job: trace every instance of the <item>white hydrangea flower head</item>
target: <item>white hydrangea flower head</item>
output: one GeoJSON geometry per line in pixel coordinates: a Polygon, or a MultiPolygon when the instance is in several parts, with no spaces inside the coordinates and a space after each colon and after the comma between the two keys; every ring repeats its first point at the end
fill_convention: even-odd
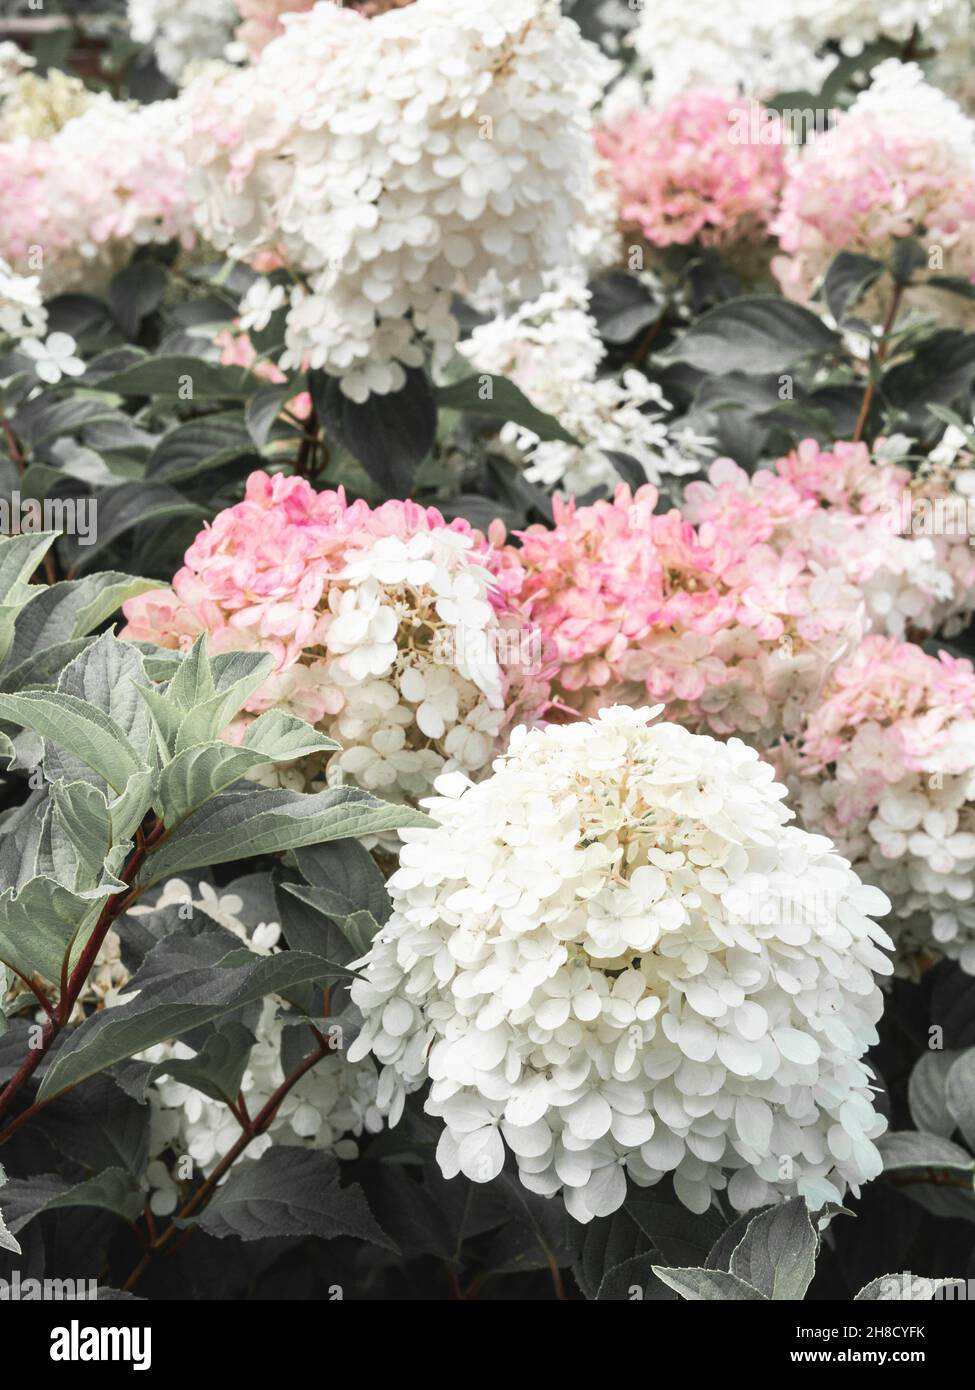
{"type": "Polygon", "coordinates": [[[678,0],[649,0],[639,6],[641,22],[630,37],[642,66],[653,73],[653,99],[663,101],[695,85],[721,86],[759,98],[787,91],[818,91],[837,58],[824,49],[831,40],[839,44],[841,53],[854,56],[880,37],[907,44],[916,28],[924,46],[939,49],[956,40],[963,29],[960,5],[945,4],[945,0],[812,0],[798,6],[790,0],[709,0],[708,4],[689,9],[678,0]]]}
{"type": "Polygon", "coordinates": [[[699,471],[703,458],[712,456],[712,441],[686,432],[678,439],[669,435],[663,414],[669,405],[658,386],[633,367],[617,375],[598,375],[606,352],[590,309],[591,294],[583,275],[574,269],[548,274],[543,294],[475,328],[457,349],[478,371],[510,377],[537,408],[553,416],[580,444],[542,440],[527,427],[509,421],[499,438],[514,460],[523,463],[528,480],[582,494],[602,484],[614,488],[620,479],[606,451],[626,453],[642,465],[650,482],[658,483],[662,474],[682,475],[699,471]]]}
{"type": "Polygon", "coordinates": [[[173,84],[180,85],[192,65],[223,56],[241,16],[235,0],[127,0],[127,20],[131,36],[136,43],[151,45],[159,69],[173,84]]]}
{"type": "MultiPolygon", "coordinates": [[[[333,1036],[337,1047],[301,1077],[283,1102],[267,1131],[251,1143],[238,1162],[252,1162],[274,1144],[329,1150],[340,1158],[354,1158],[358,1150],[354,1139],[364,1132],[377,1133],[384,1123],[376,1103],[377,1077],[371,1062],[350,1063],[343,1049],[342,1015],[333,1036]]],[[[163,1073],[154,1080],[147,1094],[150,1106],[150,1161],[147,1172],[151,1190],[150,1205],[158,1216],[172,1213],[180,1201],[179,1160],[188,1156],[196,1171],[208,1177],[241,1135],[241,1128],[227,1106],[163,1073]]],[[[136,905],[130,913],[140,915],[176,905],[203,912],[259,955],[273,954],[281,931],[278,922],[260,923],[250,930],[238,915],[245,905],[237,894],[220,893],[204,882],[194,889],[180,879],[168,880],[152,905],[136,905]]],[[[282,1059],[283,1030],[291,1023],[299,1024],[302,1019],[274,995],[264,1000],[255,1029],[255,1039],[241,1087],[249,1115],[257,1115],[286,1077],[282,1059]]],[[[155,1045],[137,1059],[156,1064],[195,1056],[193,1049],[180,1040],[155,1045]]],[[[115,994],[107,1002],[120,1002],[115,994]]]]}
{"type": "Polygon", "coordinates": [[[625,1200],[626,1176],[647,1187],[671,1172],[679,1200],[701,1213],[720,1189],[740,1211],[800,1194],[815,1208],[880,1173],[881,1161],[873,1142],[886,1126],[871,1104],[871,1071],[862,1056],[874,1041],[883,1000],[873,973],[889,974],[888,937],[869,917],[890,907],[881,891],[863,885],[827,839],[790,826],[773,770],[736,737],[723,743],[653,719],[658,711],[615,706],[589,721],[516,733],[490,779],[474,785],[458,773],[443,777],[426,805],[437,826],[404,832],[400,867],[388,883],[395,910],[362,963],[351,993],[365,1018],[349,1060],[373,1053],[382,1065],[378,1100],[396,1123],[406,1094],[432,1081],[425,1109],[445,1121],[437,1155],[444,1173],[489,1182],[513,1151],[523,1185],[544,1196],[562,1192],[568,1212],[581,1221],[610,1214],[625,1200]]]}
{"type": "Polygon", "coordinates": [[[507,278],[534,293],[540,272],[572,258],[571,231],[586,212],[592,169],[590,112],[612,67],[550,0],[418,0],[372,18],[324,2],[305,14],[284,16],[285,33],[266,46],[255,65],[187,88],[190,127],[185,137],[204,233],[219,247],[242,259],[275,254],[305,279],[292,293],[283,364],[323,369],[339,378],[352,399],[398,390],[405,382],[405,369],[423,361],[422,337],[444,358],[457,331],[450,310],[452,292],[473,288],[500,262],[507,278]]]}

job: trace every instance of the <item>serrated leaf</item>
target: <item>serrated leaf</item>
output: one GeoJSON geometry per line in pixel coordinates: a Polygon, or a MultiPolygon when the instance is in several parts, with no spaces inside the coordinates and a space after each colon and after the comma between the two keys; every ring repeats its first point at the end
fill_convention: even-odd
{"type": "Polygon", "coordinates": [[[344,1187],[339,1184],[339,1167],[333,1156],[292,1146],[268,1149],[257,1162],[237,1167],[200,1214],[181,1224],[199,1226],[214,1238],[236,1237],[244,1241],[291,1236],[315,1236],[327,1240],[342,1236],[356,1238],[398,1253],[397,1248],[378,1226],[359,1187],[355,1183],[344,1187]]]}
{"type": "Polygon", "coordinates": [[[128,1094],[114,1078],[104,1074],[92,1078],[43,1109],[32,1121],[32,1125],[61,1155],[89,1170],[100,1171],[106,1168],[122,1168],[138,1177],[143,1173],[148,1159],[150,1139],[150,1111],[145,1105],[128,1094]]]}
{"type": "Polygon", "coordinates": [[[921,1168],[938,1168],[973,1174],[975,1170],[975,1162],[964,1149],[950,1141],[935,1135],[905,1131],[886,1133],[879,1138],[877,1145],[883,1157],[885,1172],[921,1168]]]}
{"type": "MultiPolygon", "coordinates": [[[[149,715],[138,693],[138,683],[146,677],[141,656],[132,645],[119,640],[108,631],[86,647],[83,652],[64,668],[59,678],[57,688],[58,695],[75,697],[105,714],[121,732],[142,766],[147,765],[152,744],[149,715]]],[[[45,759],[45,771],[50,779],[89,780],[83,760],[56,750],[48,750],[45,759]]]]}
{"type": "Polygon", "coordinates": [[[137,336],[141,322],[158,308],[166,292],[167,278],[165,271],[158,264],[143,259],[134,262],[117,273],[112,279],[107,296],[109,308],[126,337],[133,338],[137,336]]]}
{"type": "Polygon", "coordinates": [[[56,538],[56,533],[30,533],[22,535],[0,537],[0,663],[5,659],[14,642],[16,620],[23,609],[40,595],[41,589],[26,582],[33,573],[56,538]]]}
{"type": "Polygon", "coordinates": [[[196,744],[212,741],[225,729],[253,693],[261,686],[273,667],[273,657],[266,652],[242,651],[222,654],[211,660],[206,656],[205,638],[200,638],[175,675],[167,694],[182,713],[174,751],[179,752],[196,744]],[[207,678],[213,681],[213,695],[203,695],[207,678]]]}
{"type": "Polygon", "coordinates": [[[731,1257],[730,1273],[771,1300],[801,1300],[813,1278],[819,1241],[810,1221],[806,1204],[802,1198],[793,1198],[764,1212],[752,1219],[731,1257]]]}
{"type": "Polygon", "coordinates": [[[32,878],[18,890],[7,889],[0,893],[0,958],[29,980],[37,973],[49,981],[58,981],[65,956],[82,939],[101,913],[101,899],[111,894],[109,887],[89,893],[75,893],[49,878],[32,878]]]}
{"type": "Polygon", "coordinates": [[[285,890],[335,923],[355,952],[357,957],[367,953],[381,925],[366,908],[362,908],[343,913],[335,911],[336,896],[327,889],[309,887],[302,884],[286,884],[281,885],[285,890]]]}
{"type": "Polygon", "coordinates": [[[45,1074],[37,1097],[45,1100],[64,1092],[82,1081],[159,1043],[171,1040],[263,998],[307,982],[327,981],[335,977],[335,968],[328,962],[302,952],[288,951],[274,956],[255,958],[223,968],[193,966],[175,975],[170,970],[164,978],[144,984],[137,996],[125,1004],[92,1015],[74,1030],[55,1056],[45,1074]]]}
{"type": "Polygon", "coordinates": [[[135,1177],[124,1169],[112,1168],[74,1185],[56,1174],[45,1174],[23,1180],[13,1180],[8,1184],[9,1196],[5,1196],[15,1214],[11,1219],[12,1231],[19,1232],[42,1212],[74,1207],[94,1207],[109,1211],[133,1222],[143,1209],[145,1197],[135,1177]]]}
{"type": "Polygon", "coordinates": [[[687,1301],[768,1301],[763,1294],[735,1275],[718,1270],[698,1268],[669,1268],[664,1266],[654,1265],[651,1270],[666,1285],[687,1301]]]}
{"type": "Polygon", "coordinates": [[[159,587],[159,582],[113,572],[103,572],[72,581],[64,581],[46,588],[38,587],[38,598],[19,615],[16,625],[14,644],[9,658],[8,672],[58,644],[80,639],[101,625],[127,599],[159,587]]]}
{"type": "Polygon", "coordinates": [[[339,746],[303,721],[278,711],[270,711],[260,717],[249,727],[243,744],[237,746],[217,741],[184,749],[161,772],[158,785],[159,808],[168,828],[177,825],[191,813],[256,768],[271,762],[284,762],[301,757],[333,750],[339,746]]]}
{"type": "Polygon", "coordinates": [[[141,770],[141,763],[119,727],[104,713],[79,698],[58,692],[27,691],[19,694],[0,694],[0,718],[37,732],[60,749],[70,752],[118,792],[122,791],[129,778],[141,770]]]}
{"type": "Polygon", "coordinates": [[[224,791],[187,818],[144,864],[139,880],[143,887],[192,869],[261,854],[268,854],[335,839],[356,838],[408,826],[430,825],[428,817],[405,806],[386,803],[355,788],[339,787],[312,794],[260,788],[224,791]]]}
{"type": "MultiPolygon", "coordinates": [[[[95,887],[103,879],[103,867],[111,852],[113,842],[111,816],[105,797],[98,788],[87,782],[57,783],[51,789],[51,845],[57,880],[74,892],[95,887]]],[[[114,880],[112,886],[125,887],[114,880]]]]}
{"type": "Polygon", "coordinates": [[[966,1283],[962,1280],[947,1278],[932,1278],[925,1276],[914,1276],[908,1272],[881,1276],[871,1281],[854,1296],[854,1301],[932,1301],[942,1289],[954,1286],[961,1288],[960,1297],[965,1298],[966,1283]]]}
{"type": "Polygon", "coordinates": [[[642,331],[660,319],[665,307],[654,299],[645,285],[638,278],[623,271],[611,271],[595,280],[591,285],[590,312],[596,321],[600,336],[607,344],[618,345],[629,343],[642,331]]]}

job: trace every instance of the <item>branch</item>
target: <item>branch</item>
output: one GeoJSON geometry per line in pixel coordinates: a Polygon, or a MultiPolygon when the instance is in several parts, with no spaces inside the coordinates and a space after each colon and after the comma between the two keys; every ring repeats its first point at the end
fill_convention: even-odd
{"type": "Polygon", "coordinates": [[[867,423],[877,384],[877,371],[885,362],[889,345],[889,338],[899,310],[905,286],[897,283],[882,329],[880,339],[870,365],[870,372],[851,442],[861,442],[867,423]]]}
{"type": "MultiPolygon", "coordinates": [[[[50,1051],[55,1041],[68,1022],[108,931],[116,921],[140,895],[141,889],[131,887],[145,857],[161,840],[165,827],[157,820],[152,830],[136,847],[120,876],[127,889],[108,898],[83,950],[61,993],[56,1010],[50,1012],[38,1046],[29,1050],[20,1067],[0,1095],[0,1117],[6,1113],[17,1095],[50,1051]]],[[[50,1102],[35,1103],[10,1123],[0,1134],[0,1146],[4,1143],[33,1115],[50,1102]]],[[[63,983],[67,972],[66,964],[62,976],[63,983]]]]}
{"type": "Polygon", "coordinates": [[[269,1128],[284,1100],[299,1080],[330,1051],[327,1040],[319,1033],[316,1048],[301,1061],[275,1091],[262,1109],[209,1176],[189,1198],[160,1237],[153,1241],[122,1287],[125,1292],[132,1291],[156,1256],[163,1252],[181,1230],[177,1222],[184,1221],[207,1203],[222,1179],[254,1139],[269,1128]]]}

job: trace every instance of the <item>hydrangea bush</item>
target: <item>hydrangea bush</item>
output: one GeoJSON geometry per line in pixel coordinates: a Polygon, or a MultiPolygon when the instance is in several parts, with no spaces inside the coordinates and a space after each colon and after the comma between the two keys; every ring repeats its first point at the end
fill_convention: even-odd
{"type": "Polygon", "coordinates": [[[44,13],[14,0],[0,50],[0,1278],[97,1279],[101,1298],[151,1300],[847,1301],[861,1303],[951,1297],[973,1269],[975,1138],[975,99],[966,4],[922,0],[625,4],[624,0],[111,0],[44,13]]]}

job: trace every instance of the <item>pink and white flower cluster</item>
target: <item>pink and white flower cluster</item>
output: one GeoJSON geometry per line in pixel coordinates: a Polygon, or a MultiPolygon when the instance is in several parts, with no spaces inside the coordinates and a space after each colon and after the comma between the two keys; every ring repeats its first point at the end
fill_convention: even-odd
{"type": "Polygon", "coordinates": [[[975,608],[975,563],[966,531],[938,534],[934,524],[918,535],[911,528],[924,517],[916,511],[926,494],[946,491],[922,480],[915,483],[908,468],[873,463],[866,445],[841,442],[826,450],[809,438],[771,470],[759,470],[750,476],[728,459],[718,460],[709,471],[709,481],[688,484],[683,513],[700,527],[703,535],[719,537],[744,553],[754,546],[770,546],[783,557],[802,557],[808,566],[842,571],[863,596],[872,629],[902,637],[908,632],[923,639],[975,608]]]}
{"type": "Polygon", "coordinates": [[[509,552],[521,573],[517,598],[550,645],[560,666],[554,688],[557,704],[589,714],[613,702],[639,703],[649,697],[664,701],[670,718],[691,728],[720,734],[745,733],[761,743],[798,728],[803,712],[829,670],[855,645],[867,627],[863,598],[840,567],[813,563],[801,549],[782,548],[753,536],[736,538],[733,526],[694,525],[678,511],[657,512],[658,490],[650,484],[633,493],[622,484],[612,500],[583,506],[556,496],[554,530],[533,526],[521,535],[521,548],[509,552]]]}
{"type": "Polygon", "coordinates": [[[343,491],[316,493],[304,479],[255,473],[249,478],[244,501],[220,513],[192,544],[170,590],[155,590],[127,603],[124,636],[184,650],[201,633],[207,632],[211,651],[254,649],[273,653],[276,667],[228,736],[239,739],[251,717],[278,706],[320,727],[343,745],[324,769],[318,760],[277,773],[298,787],[323,776],[332,784],[348,781],[398,800],[422,796],[445,767],[478,773],[488,765],[515,710],[527,716],[544,697],[538,645],[491,570],[504,562],[463,519],[447,524],[437,510],[394,500],[372,510],[365,501],[347,502],[343,491]]]}
{"type": "Polygon", "coordinates": [[[975,975],[975,673],[970,662],[942,652],[933,657],[917,646],[879,635],[867,638],[851,659],[834,672],[794,749],[787,754],[799,816],[809,829],[829,835],[863,878],[881,886],[894,905],[889,925],[897,943],[899,970],[912,974],[943,955],[957,960],[965,971],[975,975]]]}
{"type": "Polygon", "coordinates": [[[193,243],[193,213],[186,186],[187,171],[173,135],[179,107],[170,101],[135,108],[104,95],[93,98],[82,114],[70,120],[49,139],[16,138],[0,146],[0,254],[18,274],[37,274],[45,297],[76,289],[97,293],[140,245],[180,238],[187,246],[193,243]]]}
{"type": "Polygon", "coordinates": [[[624,230],[637,231],[653,246],[685,245],[697,239],[704,246],[718,247],[763,236],[778,208],[785,167],[782,143],[735,142],[732,138],[737,105],[720,91],[704,88],[676,96],[660,109],[643,105],[631,107],[596,129],[595,144],[620,195],[619,217],[624,230]]]}
{"type": "Polygon", "coordinates": [[[975,278],[975,123],[945,94],[925,81],[918,65],[889,60],[874,69],[871,84],[831,129],[808,141],[791,162],[779,213],[772,227],[784,253],[772,263],[784,292],[796,300],[808,300],[834,256],[841,250],[888,260],[898,239],[923,234],[925,246],[941,250],[936,273],[975,278]]]}
{"type": "Polygon", "coordinates": [[[324,2],[308,13],[285,16],[285,34],[269,43],[253,66],[187,88],[189,127],[183,147],[195,167],[194,190],[204,231],[217,246],[242,259],[277,252],[304,281],[292,293],[283,365],[319,367],[341,378],[344,391],[356,400],[401,388],[406,368],[423,362],[422,339],[446,355],[457,333],[450,300],[456,289],[473,289],[502,262],[507,280],[532,293],[540,272],[572,258],[569,234],[585,208],[590,179],[590,109],[609,71],[608,62],[550,0],[419,0],[371,19],[324,2]]]}
{"type": "Polygon", "coordinates": [[[625,1200],[628,1177],[645,1188],[672,1174],[675,1194],[692,1212],[706,1212],[718,1190],[740,1211],[801,1194],[814,1209],[877,1175],[883,1165],[873,1142],[887,1123],[873,1108],[868,1050],[883,1003],[873,973],[889,974],[888,937],[870,918],[889,909],[884,893],[864,885],[824,837],[792,827],[771,768],[737,738],[723,743],[670,724],[648,724],[657,710],[616,707],[587,722],[514,732],[509,753],[495,762],[493,776],[474,785],[458,773],[441,779],[428,805],[435,827],[405,831],[400,867],[388,883],[395,911],[374,940],[351,991],[365,1024],[349,1051],[350,1062],[372,1053],[383,1067],[376,1101],[397,1122],[407,1093],[432,1081],[424,1109],[444,1122],[437,1155],[443,1174],[489,1183],[512,1151],[523,1186],[546,1197],[561,1193],[570,1214],[583,1223],[613,1213],[625,1200]],[[812,884],[821,899],[805,914],[812,884]]]}

